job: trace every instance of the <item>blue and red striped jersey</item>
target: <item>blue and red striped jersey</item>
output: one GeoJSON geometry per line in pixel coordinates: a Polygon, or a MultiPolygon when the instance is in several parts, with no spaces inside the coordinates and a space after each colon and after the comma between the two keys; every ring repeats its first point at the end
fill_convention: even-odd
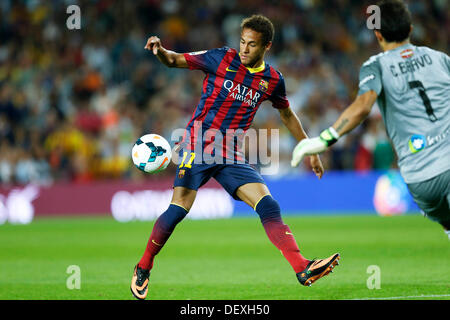
{"type": "Polygon", "coordinates": [[[183,54],[190,69],[202,70],[205,74],[202,91],[201,99],[193,113],[192,117],[186,127],[186,134],[183,140],[190,150],[194,150],[196,144],[201,144],[202,152],[216,153],[220,151],[225,158],[231,158],[235,160],[242,157],[242,153],[237,144],[229,144],[226,138],[227,134],[237,131],[244,133],[248,130],[261,103],[266,100],[271,101],[274,108],[280,109],[290,107],[286,96],[284,79],[282,74],[266,63],[260,68],[252,69],[245,67],[241,62],[238,52],[234,48],[222,47],[222,48],[183,54]],[[215,138],[214,133],[218,131],[223,135],[222,148],[217,148],[217,140],[214,145],[215,138]]]}

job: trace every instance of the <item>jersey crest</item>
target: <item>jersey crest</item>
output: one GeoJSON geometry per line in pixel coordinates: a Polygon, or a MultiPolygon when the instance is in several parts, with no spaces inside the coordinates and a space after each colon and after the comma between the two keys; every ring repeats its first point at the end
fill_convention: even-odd
{"type": "Polygon", "coordinates": [[[259,90],[263,91],[261,92],[266,92],[268,89],[269,85],[267,81],[262,79],[259,83],[259,90]]]}

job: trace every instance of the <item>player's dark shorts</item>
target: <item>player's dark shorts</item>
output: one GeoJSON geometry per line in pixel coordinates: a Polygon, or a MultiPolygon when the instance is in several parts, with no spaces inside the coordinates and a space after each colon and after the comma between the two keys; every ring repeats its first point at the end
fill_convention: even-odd
{"type": "Polygon", "coordinates": [[[236,195],[237,189],[241,186],[248,183],[265,183],[262,177],[257,170],[248,163],[220,164],[197,164],[193,163],[190,168],[185,166],[177,168],[176,175],[174,182],[174,187],[185,187],[193,190],[197,190],[206,183],[209,179],[214,178],[235,200],[240,200],[236,195]]]}
{"type": "Polygon", "coordinates": [[[450,170],[448,170],[435,177],[425,181],[417,183],[408,184],[408,188],[415,201],[425,214],[429,218],[434,221],[447,224],[450,223],[450,170]]]}

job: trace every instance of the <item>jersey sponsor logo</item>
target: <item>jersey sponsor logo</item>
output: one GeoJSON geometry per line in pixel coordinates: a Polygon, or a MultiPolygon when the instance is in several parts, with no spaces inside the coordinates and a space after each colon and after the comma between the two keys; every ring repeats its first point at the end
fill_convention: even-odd
{"type": "Polygon", "coordinates": [[[373,74],[371,74],[367,76],[359,82],[359,87],[363,86],[366,83],[371,80],[375,79],[375,75],[373,74]]]}
{"type": "Polygon", "coordinates": [[[189,55],[198,55],[202,54],[206,52],[206,50],[202,50],[204,51],[198,51],[189,53],[189,55]]]}
{"type": "Polygon", "coordinates": [[[427,136],[427,145],[430,146],[441,141],[445,140],[448,134],[450,134],[450,129],[447,129],[446,131],[435,136],[431,137],[432,136],[427,136]]]}
{"type": "Polygon", "coordinates": [[[424,149],[426,145],[426,140],[425,136],[421,135],[412,135],[410,139],[408,144],[409,146],[409,148],[412,153],[416,153],[424,149]]]}
{"type": "Polygon", "coordinates": [[[223,86],[228,92],[230,97],[238,101],[241,101],[249,106],[253,108],[257,106],[261,95],[259,92],[240,83],[235,83],[231,80],[225,80],[223,86]]]}
{"type": "Polygon", "coordinates": [[[412,57],[413,55],[414,54],[412,49],[406,49],[400,52],[400,56],[405,59],[408,58],[412,57]]]}

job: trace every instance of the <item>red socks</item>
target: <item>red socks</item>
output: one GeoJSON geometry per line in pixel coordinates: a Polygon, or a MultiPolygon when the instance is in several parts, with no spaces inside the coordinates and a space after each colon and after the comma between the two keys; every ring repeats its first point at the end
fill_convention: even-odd
{"type": "Polygon", "coordinates": [[[176,225],[186,216],[187,212],[185,209],[177,205],[171,204],[167,210],[156,220],[145,251],[143,256],[139,262],[138,266],[144,269],[148,270],[152,269],[155,256],[157,255],[171,235],[176,225]]]}
{"type": "MultiPolygon", "coordinates": [[[[290,264],[296,273],[303,271],[310,261],[302,256],[295,239],[289,227],[283,223],[278,203],[269,195],[262,198],[258,203],[255,210],[259,215],[264,228],[269,239],[282,254],[290,264]]],[[[186,216],[187,211],[176,205],[171,204],[167,210],[156,220],[149,240],[143,256],[137,265],[143,269],[152,270],[154,259],[169,238],[176,225],[186,216]]]]}
{"type": "Polygon", "coordinates": [[[288,226],[283,223],[278,202],[269,195],[267,195],[258,202],[255,210],[259,215],[264,228],[268,237],[275,247],[281,251],[283,255],[288,261],[296,273],[303,271],[310,261],[302,256],[295,240],[294,236],[288,226]]]}
{"type": "Polygon", "coordinates": [[[270,241],[274,244],[276,248],[280,250],[283,255],[288,261],[296,273],[303,271],[307,265],[310,261],[302,256],[299,249],[294,237],[289,227],[281,222],[272,221],[264,223],[263,226],[270,241]]]}
{"type": "Polygon", "coordinates": [[[170,236],[172,232],[164,229],[166,228],[161,227],[161,222],[160,224],[159,218],[155,223],[149,240],[145,251],[143,256],[139,262],[138,266],[144,269],[148,270],[152,269],[155,256],[157,255],[164,245],[170,236]]]}

